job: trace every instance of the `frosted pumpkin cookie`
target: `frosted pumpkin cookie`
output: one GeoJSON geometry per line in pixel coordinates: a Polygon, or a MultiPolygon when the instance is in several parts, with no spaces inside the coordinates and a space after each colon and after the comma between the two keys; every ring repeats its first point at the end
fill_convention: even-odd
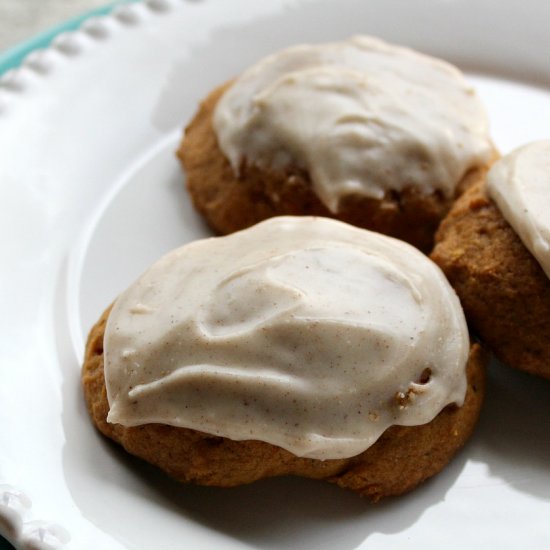
{"type": "Polygon", "coordinates": [[[476,422],[483,397],[485,359],[478,346],[470,346],[465,320],[457,297],[438,267],[408,244],[327,218],[279,217],[231,235],[193,242],[166,255],[121,295],[90,332],[83,370],[83,386],[92,420],[101,432],[123,445],[127,451],[154,464],[182,482],[228,487],[278,475],[296,475],[329,480],[375,500],[405,492],[441,470],[468,438],[476,422]]]}
{"type": "Polygon", "coordinates": [[[406,240],[424,250],[431,250],[434,232],[457,195],[474,181],[483,177],[495,154],[488,133],[487,117],[478,96],[457,68],[440,60],[371,37],[359,36],[343,42],[294,46],[265,58],[231,82],[211,92],[188,127],[178,153],[185,171],[187,186],[196,207],[217,232],[226,234],[276,215],[325,215],[406,240]]]}
{"type": "Polygon", "coordinates": [[[550,379],[550,141],[541,141],[524,146],[497,161],[489,173],[486,181],[477,184],[459,199],[438,231],[437,244],[432,255],[433,260],[439,264],[458,293],[471,326],[504,363],[550,379]]]}

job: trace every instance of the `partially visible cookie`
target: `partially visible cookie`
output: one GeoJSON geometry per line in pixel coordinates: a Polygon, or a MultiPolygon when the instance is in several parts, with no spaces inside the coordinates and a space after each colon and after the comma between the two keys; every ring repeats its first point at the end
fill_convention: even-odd
{"type": "Polygon", "coordinates": [[[346,42],[290,48],[261,61],[237,79],[216,89],[202,102],[199,111],[188,126],[178,152],[186,174],[187,187],[197,209],[218,233],[227,234],[277,215],[313,215],[330,217],[405,240],[425,251],[431,250],[435,230],[455,199],[466,187],[483,178],[495,155],[489,137],[483,107],[458,70],[444,62],[368,37],[357,37],[346,42]]]}
{"type": "Polygon", "coordinates": [[[180,481],[227,487],[278,475],[296,475],[328,480],[375,500],[408,491],[443,468],[471,435],[483,400],[485,355],[477,345],[471,347],[459,302],[438,268],[418,251],[404,243],[330,220],[300,217],[274,219],[227,237],[197,241],[168,254],[153,266],[104,313],[89,335],[82,375],[85,396],[93,422],[102,433],[121,444],[129,452],[156,465],[180,481]]]}
{"type": "MultiPolygon", "coordinates": [[[[503,215],[501,210],[490,196],[485,182],[479,182],[460,198],[442,224],[437,234],[437,243],[431,257],[442,269],[459,296],[470,326],[502,362],[514,367],[550,379],[550,280],[540,263],[528,249],[518,234],[503,215]]],[[[531,207],[505,185],[507,176],[501,172],[503,168],[527,189],[541,179],[535,175],[528,182],[520,175],[526,168],[517,166],[519,152],[521,162],[533,163],[532,157],[526,158],[527,153],[533,154],[532,146],[507,156],[495,164],[490,176],[497,179],[493,182],[516,208],[516,222],[527,227],[531,222],[527,219],[530,214],[537,216],[545,211],[544,200],[550,205],[550,169],[547,173],[546,200],[544,192],[534,192],[531,207]],[[511,161],[517,164],[514,168],[509,165],[511,161]]],[[[548,142],[540,162],[550,167],[550,142],[548,142]]],[[[540,251],[544,254],[543,236],[544,230],[534,230],[540,251]]],[[[546,245],[546,253],[550,261],[550,246],[546,245]]]]}

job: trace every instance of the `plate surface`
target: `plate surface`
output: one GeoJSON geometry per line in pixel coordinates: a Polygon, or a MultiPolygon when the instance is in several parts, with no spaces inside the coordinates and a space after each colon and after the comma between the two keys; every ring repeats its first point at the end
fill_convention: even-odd
{"type": "Polygon", "coordinates": [[[495,0],[273,0],[265,3],[242,0],[152,0],[117,9],[110,17],[88,20],[80,31],[59,36],[48,50],[34,52],[19,69],[0,79],[0,225],[3,265],[0,275],[0,359],[0,532],[21,548],[156,548],[242,549],[246,548],[339,549],[365,548],[454,549],[483,547],[543,549],[550,539],[550,384],[495,364],[491,365],[487,401],[475,437],[443,473],[408,495],[373,506],[329,484],[296,479],[275,479],[228,491],[177,485],[149,466],[140,464],[97,435],[88,419],[79,386],[79,369],[86,332],[110,301],[165,251],[210,233],[189,205],[174,152],[183,126],[207,91],[272,51],[296,42],[340,39],[356,33],[368,33],[445,58],[466,70],[487,105],[496,144],[503,153],[525,142],[550,136],[549,2],[503,2],[495,0]]]}

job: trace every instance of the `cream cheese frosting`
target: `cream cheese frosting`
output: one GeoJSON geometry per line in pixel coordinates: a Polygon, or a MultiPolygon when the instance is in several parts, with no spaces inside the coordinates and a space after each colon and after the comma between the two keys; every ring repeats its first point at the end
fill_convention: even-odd
{"type": "Polygon", "coordinates": [[[498,160],[488,173],[487,180],[487,193],[494,200],[505,219],[510,224],[525,246],[540,264],[546,274],[550,279],[550,139],[531,143],[519,148],[498,160]]]}
{"type": "Polygon", "coordinates": [[[395,239],[325,218],[278,217],[232,235],[193,242],[171,252],[155,264],[118,298],[108,318],[104,342],[106,387],[110,408],[108,422],[132,426],[153,422],[189,428],[235,440],[256,439],[280,446],[299,456],[321,459],[352,457],[369,448],[390,425],[416,425],[429,422],[449,403],[463,404],[466,390],[465,366],[469,350],[468,331],[459,301],[439,268],[413,247],[395,239]]]}
{"type": "Polygon", "coordinates": [[[337,212],[342,198],[354,194],[381,200],[387,191],[415,187],[428,193],[438,190],[448,197],[452,196],[458,183],[469,169],[486,164],[492,156],[486,113],[475,92],[457,68],[443,61],[366,36],[355,36],[348,41],[291,47],[264,59],[241,75],[224,94],[217,104],[213,118],[213,126],[220,147],[237,174],[244,162],[281,171],[292,165],[308,172],[315,192],[331,212],[337,212]]]}

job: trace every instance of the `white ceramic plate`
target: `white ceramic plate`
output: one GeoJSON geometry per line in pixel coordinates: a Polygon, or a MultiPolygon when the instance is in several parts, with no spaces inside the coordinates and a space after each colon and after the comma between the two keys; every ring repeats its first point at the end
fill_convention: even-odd
{"type": "Polygon", "coordinates": [[[492,365],[487,402],[475,437],[444,472],[409,495],[374,506],[329,484],[296,479],[273,479],[230,491],[177,485],[150,467],[135,461],[99,436],[90,425],[79,386],[79,369],[85,335],[104,307],[150,263],[169,249],[209,233],[189,205],[174,152],[182,127],[210,88],[236,74],[263,55],[292,43],[343,38],[355,33],[369,33],[447,58],[468,72],[487,105],[496,142],[503,152],[527,141],[550,136],[550,3],[537,1],[467,0],[281,0],[266,2],[239,0],[154,0],[118,9],[111,17],[88,21],[80,32],[59,36],[50,49],[32,54],[22,68],[3,77],[0,92],[0,230],[2,245],[0,283],[0,531],[21,548],[139,549],[298,548],[346,550],[356,548],[462,549],[483,547],[540,549],[550,547],[550,387],[547,382],[492,365]]]}

